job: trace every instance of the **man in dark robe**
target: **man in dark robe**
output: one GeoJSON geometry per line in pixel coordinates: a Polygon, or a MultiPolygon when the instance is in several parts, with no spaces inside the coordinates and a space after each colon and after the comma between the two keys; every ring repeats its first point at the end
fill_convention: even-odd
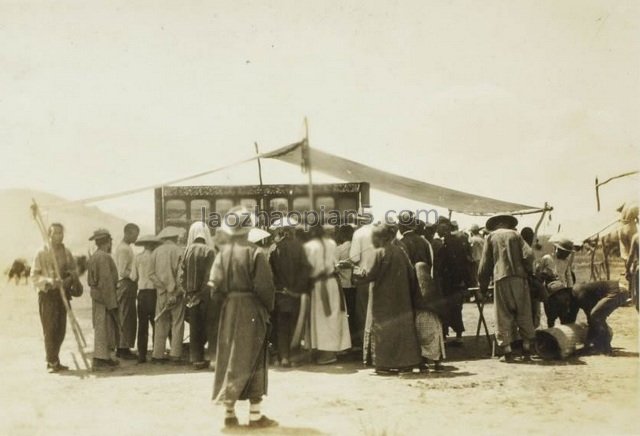
{"type": "Polygon", "coordinates": [[[456,334],[456,339],[450,345],[462,346],[461,336],[465,330],[462,317],[462,311],[465,293],[473,282],[470,276],[472,258],[470,247],[466,238],[452,233],[451,221],[441,216],[438,221],[437,232],[443,242],[436,252],[434,267],[436,271],[434,275],[438,278],[443,296],[446,301],[446,312],[443,317],[443,326],[445,337],[450,327],[456,334]]]}
{"type": "Polygon", "coordinates": [[[284,367],[291,367],[290,356],[290,346],[300,305],[300,294],[308,290],[311,267],[308,261],[302,244],[295,238],[292,227],[283,227],[274,227],[274,235],[275,245],[269,256],[269,261],[273,274],[273,279],[276,291],[274,312],[277,348],[280,365],[284,367]]]}
{"type": "Polygon", "coordinates": [[[371,337],[365,336],[364,350],[365,362],[374,364],[378,374],[385,374],[391,371],[406,372],[421,364],[420,351],[415,329],[411,294],[412,284],[414,280],[412,268],[408,257],[394,240],[395,228],[386,224],[375,226],[373,233],[373,241],[375,246],[373,264],[369,270],[354,267],[354,277],[361,282],[373,282],[371,309],[371,337]]]}
{"type": "Polygon", "coordinates": [[[239,425],[235,412],[235,402],[239,400],[250,400],[250,417],[249,426],[258,428],[276,426],[277,422],[268,418],[260,413],[260,405],[262,398],[267,392],[267,355],[269,316],[274,304],[274,288],[271,270],[265,256],[256,245],[248,242],[247,237],[250,229],[249,210],[239,206],[230,210],[225,218],[225,223],[238,223],[232,227],[226,225],[222,226],[230,236],[230,240],[215,258],[211,275],[213,288],[211,292],[222,295],[224,299],[221,310],[216,359],[216,366],[213,399],[225,405],[225,427],[235,427],[239,425]]]}

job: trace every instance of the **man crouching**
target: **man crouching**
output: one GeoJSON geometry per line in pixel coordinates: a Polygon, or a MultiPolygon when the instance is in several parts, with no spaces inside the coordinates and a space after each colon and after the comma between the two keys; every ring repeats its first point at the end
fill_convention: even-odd
{"type": "Polygon", "coordinates": [[[613,311],[629,302],[629,292],[616,281],[600,281],[577,284],[573,288],[565,286],[561,281],[554,281],[547,285],[550,294],[544,305],[549,327],[553,327],[555,320],[559,318],[562,324],[575,323],[578,311],[582,309],[586,315],[589,328],[586,345],[592,353],[611,355],[612,351],[611,343],[612,334],[606,320],[613,311]]]}

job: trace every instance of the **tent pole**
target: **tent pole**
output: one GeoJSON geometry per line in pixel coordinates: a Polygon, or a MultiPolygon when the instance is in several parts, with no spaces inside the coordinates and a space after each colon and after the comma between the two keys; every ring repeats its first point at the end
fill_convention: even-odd
{"type": "Polygon", "coordinates": [[[262,172],[261,162],[259,148],[257,141],[254,144],[255,151],[258,158],[257,157],[258,172],[260,188],[259,193],[260,191],[260,198],[259,205],[258,205],[261,211],[265,209],[263,189],[263,185],[262,172]]]}
{"type": "Polygon", "coordinates": [[[539,229],[545,217],[548,210],[549,210],[547,201],[545,202],[543,210],[541,216],[536,225],[534,231],[534,237],[533,241],[535,246],[538,241],[537,237],[539,229]]]}
{"type": "Polygon", "coordinates": [[[597,200],[597,211],[600,212],[601,206],[600,206],[599,187],[599,181],[597,176],[595,179],[595,180],[596,202],[597,200]]]}
{"type": "Polygon", "coordinates": [[[303,150],[303,159],[305,162],[306,168],[308,175],[308,187],[309,195],[311,210],[315,210],[314,195],[313,191],[312,170],[310,155],[309,134],[309,130],[307,117],[304,118],[305,132],[305,136],[303,150]]]}
{"type": "Polygon", "coordinates": [[[453,211],[454,210],[449,209],[448,212],[448,218],[450,222],[452,217],[453,211]]]}

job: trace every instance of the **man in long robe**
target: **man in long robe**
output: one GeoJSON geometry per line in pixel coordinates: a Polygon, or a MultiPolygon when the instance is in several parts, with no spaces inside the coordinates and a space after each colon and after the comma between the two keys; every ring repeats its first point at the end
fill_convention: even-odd
{"type": "Polygon", "coordinates": [[[508,363],[513,362],[511,344],[514,340],[514,330],[523,339],[523,360],[530,360],[530,346],[535,336],[532,315],[530,294],[527,279],[528,274],[532,272],[532,262],[527,258],[532,255],[531,250],[526,250],[526,243],[523,239],[515,230],[518,220],[510,215],[496,215],[487,221],[486,228],[491,232],[486,241],[480,265],[479,276],[481,293],[486,293],[491,278],[493,275],[494,287],[494,305],[496,325],[496,337],[498,344],[504,351],[503,361],[508,363]]]}
{"type": "Polygon", "coordinates": [[[412,267],[411,293],[415,319],[416,331],[423,360],[421,370],[428,370],[428,360],[434,361],[434,369],[439,370],[443,368],[441,361],[445,356],[444,342],[442,325],[439,316],[431,309],[436,301],[429,301],[438,292],[427,295],[432,290],[422,289],[420,285],[425,286],[429,285],[434,287],[438,285],[433,279],[433,251],[427,239],[418,235],[416,231],[418,224],[413,214],[402,213],[399,218],[399,245],[407,255],[412,267]],[[422,274],[429,275],[422,280],[418,280],[417,268],[423,268],[422,274]]]}
{"type": "MultiPolygon", "coordinates": [[[[350,260],[356,265],[364,269],[370,269],[373,263],[374,255],[374,248],[372,238],[373,224],[365,224],[354,231],[349,256],[350,260]]],[[[370,318],[369,314],[370,310],[368,303],[372,286],[370,283],[362,283],[356,286],[356,291],[354,321],[357,330],[353,335],[355,348],[362,346],[365,331],[371,327],[366,325],[366,321],[370,318]]]]}
{"type": "Polygon", "coordinates": [[[373,238],[375,246],[373,263],[369,270],[358,267],[354,268],[354,277],[361,282],[373,282],[371,306],[371,332],[365,338],[363,349],[365,364],[370,363],[374,365],[377,373],[384,374],[394,370],[401,372],[409,371],[420,364],[421,358],[414,322],[411,293],[413,273],[408,257],[394,241],[395,231],[391,226],[383,224],[375,227],[373,238]]]}
{"type": "Polygon", "coordinates": [[[97,370],[101,368],[117,366],[118,362],[112,358],[112,353],[117,346],[119,329],[117,295],[118,270],[110,254],[112,245],[111,236],[107,230],[100,229],[95,231],[90,240],[94,240],[98,248],[88,261],[87,282],[90,288],[90,293],[92,301],[92,315],[94,331],[94,346],[93,369],[97,370]]]}
{"type": "Polygon", "coordinates": [[[215,258],[211,274],[212,282],[212,293],[221,295],[223,299],[220,317],[216,358],[216,368],[213,395],[213,399],[225,405],[225,427],[235,427],[239,425],[235,412],[235,403],[239,400],[250,400],[250,427],[270,427],[278,424],[260,413],[260,406],[263,396],[267,394],[268,378],[268,363],[267,356],[269,317],[274,305],[274,286],[271,271],[267,260],[262,252],[253,244],[248,242],[247,237],[250,226],[246,219],[250,214],[245,208],[237,207],[230,210],[226,216],[235,215],[237,225],[232,227],[227,226],[223,227],[230,236],[230,242],[223,246],[220,253],[215,258]]]}
{"type": "Polygon", "coordinates": [[[207,341],[207,315],[209,300],[209,289],[207,284],[215,255],[212,248],[212,243],[209,228],[200,220],[191,225],[188,236],[187,245],[182,262],[180,279],[182,287],[186,293],[186,301],[190,331],[189,346],[191,363],[195,369],[206,369],[209,365],[205,360],[205,345],[207,341]]]}
{"type": "Polygon", "coordinates": [[[163,363],[167,361],[165,357],[166,341],[171,331],[171,338],[170,360],[177,364],[181,364],[185,312],[184,291],[179,281],[178,277],[183,251],[177,244],[177,240],[184,233],[181,229],[169,226],[162,230],[157,237],[165,241],[153,251],[151,258],[152,269],[149,277],[154,284],[157,292],[156,309],[156,321],[154,335],[154,342],[152,362],[157,363],[163,363]]]}
{"type": "Polygon", "coordinates": [[[456,339],[450,343],[457,346],[462,345],[461,337],[465,329],[462,316],[462,311],[465,293],[472,283],[470,275],[471,267],[471,253],[469,244],[465,237],[452,232],[452,226],[450,220],[440,216],[438,223],[438,233],[442,240],[442,246],[437,250],[435,267],[440,281],[441,289],[447,305],[446,313],[442,320],[445,336],[450,328],[456,332],[456,339]]]}
{"type": "Polygon", "coordinates": [[[59,354],[66,332],[66,311],[61,292],[66,292],[66,298],[70,302],[72,294],[63,290],[75,287],[76,295],[82,293],[82,286],[79,281],[75,262],[71,252],[63,245],[64,231],[62,224],[54,223],[49,228],[48,234],[50,246],[50,250],[46,248],[40,249],[36,254],[31,272],[32,283],[38,291],[38,301],[40,318],[43,331],[48,372],[53,373],[69,369],[60,363],[59,354]],[[57,278],[54,263],[52,256],[54,255],[62,278],[57,278]]]}
{"type": "Polygon", "coordinates": [[[269,256],[269,261],[273,274],[273,278],[276,291],[274,313],[275,317],[276,343],[281,366],[290,367],[290,348],[292,337],[300,306],[300,296],[303,292],[307,292],[311,268],[307,260],[303,245],[295,238],[292,227],[275,227],[274,232],[275,245],[269,256]]]}
{"type": "Polygon", "coordinates": [[[131,276],[134,263],[134,255],[131,245],[137,240],[139,233],[139,227],[135,224],[129,223],[124,226],[124,234],[123,239],[118,245],[114,254],[114,259],[118,272],[119,278],[117,290],[118,306],[118,311],[120,323],[119,330],[119,342],[116,356],[123,359],[135,359],[136,357],[131,351],[135,344],[137,320],[136,317],[136,297],[137,285],[131,276]]]}

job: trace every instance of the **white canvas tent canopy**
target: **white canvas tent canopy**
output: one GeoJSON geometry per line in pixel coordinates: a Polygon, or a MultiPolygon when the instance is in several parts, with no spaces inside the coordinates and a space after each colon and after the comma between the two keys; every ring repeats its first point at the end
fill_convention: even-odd
{"type": "Polygon", "coordinates": [[[264,153],[259,157],[276,159],[297,165],[306,160],[312,162],[313,170],[347,181],[368,181],[373,189],[431,205],[446,208],[451,211],[471,215],[489,215],[499,213],[509,213],[519,215],[544,212],[552,208],[548,206],[537,207],[500,200],[468,193],[436,185],[387,172],[310,147],[305,147],[304,140],[278,149],[268,153],[264,153]]]}

